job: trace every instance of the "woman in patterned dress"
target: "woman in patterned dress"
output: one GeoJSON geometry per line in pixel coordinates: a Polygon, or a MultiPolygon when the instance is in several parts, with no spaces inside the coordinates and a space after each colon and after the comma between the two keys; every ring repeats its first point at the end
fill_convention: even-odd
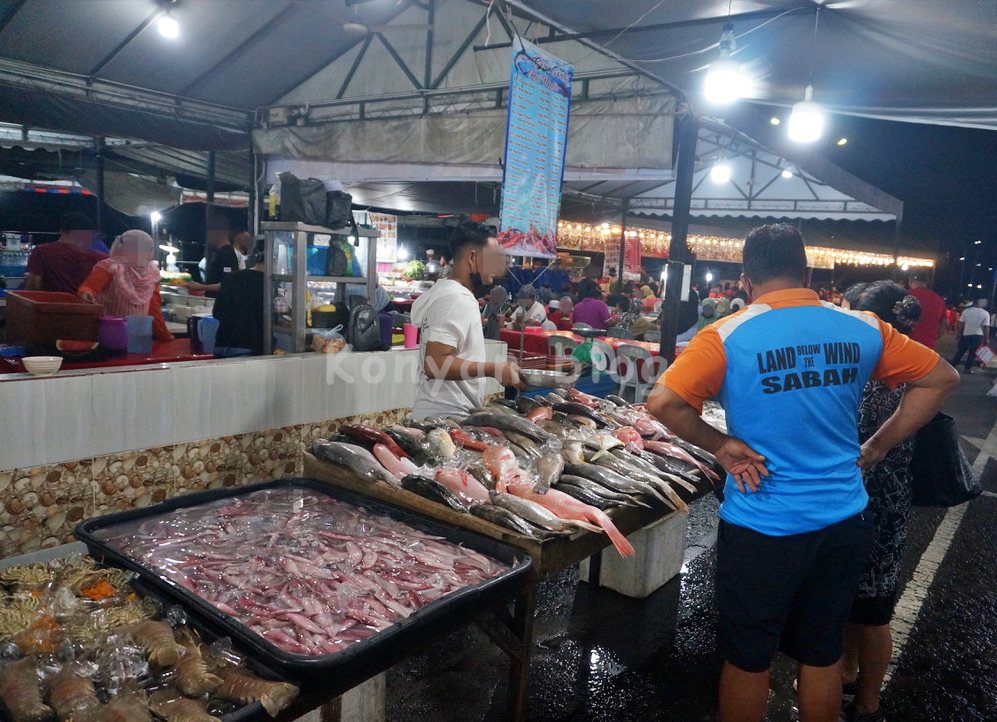
{"type": "MultiPolygon", "coordinates": [[[[892,654],[890,622],[896,600],[899,571],[905,548],[911,505],[911,486],[910,465],[913,453],[913,436],[888,453],[883,460],[864,472],[864,480],[870,499],[868,509],[874,513],[876,522],[875,541],[857,590],[846,631],[845,652],[843,663],[843,689],[846,696],[855,696],[843,713],[848,722],[882,722],[886,719],[880,703],[880,692],[892,654]]],[[[845,294],[843,304],[855,310],[869,311],[907,335],[920,317],[920,303],[896,282],[879,281],[854,287],[845,294]]],[[[904,394],[904,386],[893,389],[878,381],[869,381],[864,389],[859,412],[860,441],[865,443],[896,410],[904,394]]]]}

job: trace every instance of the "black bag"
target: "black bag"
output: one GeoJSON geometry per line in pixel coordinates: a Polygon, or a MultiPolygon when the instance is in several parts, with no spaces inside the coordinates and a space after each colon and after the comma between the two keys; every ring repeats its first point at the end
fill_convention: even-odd
{"type": "Polygon", "coordinates": [[[352,209],[352,196],[346,192],[340,191],[328,191],[326,194],[326,216],[324,224],[327,228],[336,229],[345,227],[353,222],[352,209]]]}
{"type": "Polygon", "coordinates": [[[913,505],[921,507],[952,507],[971,500],[983,493],[980,481],[973,476],[972,469],[959,445],[959,439],[953,417],[939,411],[936,416],[915,434],[914,450],[911,467],[913,505]]]}
{"type": "Polygon", "coordinates": [[[352,275],[352,270],[347,256],[338,237],[333,237],[328,248],[327,255],[326,276],[342,277],[352,275]]]}
{"type": "Polygon", "coordinates": [[[327,207],[327,201],[326,192],[322,181],[315,179],[300,179],[288,172],[279,174],[280,186],[280,221],[297,222],[321,226],[326,225],[327,207]]]}
{"type": "Polygon", "coordinates": [[[350,314],[350,318],[347,328],[346,339],[355,352],[376,351],[386,350],[381,341],[379,316],[372,306],[366,303],[359,303],[352,307],[350,314]]]}

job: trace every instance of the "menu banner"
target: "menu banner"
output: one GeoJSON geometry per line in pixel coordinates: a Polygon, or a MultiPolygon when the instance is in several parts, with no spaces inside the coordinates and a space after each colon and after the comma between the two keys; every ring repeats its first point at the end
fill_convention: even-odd
{"type": "Polygon", "coordinates": [[[528,42],[516,38],[513,43],[499,231],[499,240],[509,255],[548,258],[556,257],[557,224],[563,176],[572,86],[573,67],[528,42]]]}
{"type": "Polygon", "coordinates": [[[380,236],[377,240],[376,245],[378,262],[397,262],[397,249],[398,241],[397,226],[397,216],[387,214],[370,212],[370,224],[380,232],[380,236]]]}

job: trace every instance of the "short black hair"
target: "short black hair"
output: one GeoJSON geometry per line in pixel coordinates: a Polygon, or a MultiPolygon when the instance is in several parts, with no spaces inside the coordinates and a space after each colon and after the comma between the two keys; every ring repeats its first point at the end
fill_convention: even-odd
{"type": "Polygon", "coordinates": [[[60,220],[60,232],[64,233],[79,230],[96,230],[96,226],[90,218],[84,214],[79,212],[71,212],[62,216],[60,220]]]}
{"type": "Polygon", "coordinates": [[[249,233],[248,228],[244,227],[236,227],[228,230],[228,237],[229,241],[234,243],[235,239],[240,235],[244,233],[249,233]]]}
{"type": "Polygon", "coordinates": [[[902,333],[909,334],[910,330],[920,319],[922,309],[918,300],[908,294],[905,288],[894,281],[884,280],[866,284],[855,301],[849,300],[852,309],[872,312],[885,322],[890,324],[902,333]]]}
{"type": "Polygon", "coordinates": [[[491,237],[496,237],[496,231],[494,227],[476,221],[462,221],[455,229],[450,241],[450,248],[451,256],[454,260],[463,255],[465,248],[472,247],[478,249],[483,248],[491,237]]]}
{"type": "Polygon", "coordinates": [[[746,238],[743,250],[743,272],[754,284],[763,283],[775,279],[790,279],[801,282],[806,273],[807,263],[804,242],[799,230],[790,224],[769,224],[754,228],[746,238]]]}
{"type": "Polygon", "coordinates": [[[607,299],[607,305],[611,308],[616,308],[625,305],[626,299],[626,295],[619,293],[610,295],[607,299]]]}
{"type": "Polygon", "coordinates": [[[579,300],[586,298],[602,298],[602,292],[595,280],[589,278],[585,278],[580,282],[578,294],[579,300]]]}
{"type": "Polygon", "coordinates": [[[848,302],[850,308],[855,309],[861,295],[870,284],[867,282],[861,282],[853,285],[846,290],[842,296],[842,300],[848,302]]]}

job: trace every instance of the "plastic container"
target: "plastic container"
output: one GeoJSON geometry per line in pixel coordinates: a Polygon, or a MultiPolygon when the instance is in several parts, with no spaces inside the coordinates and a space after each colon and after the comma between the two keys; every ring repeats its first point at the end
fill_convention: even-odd
{"type": "Polygon", "coordinates": [[[382,312],[378,314],[379,320],[379,328],[381,341],[383,347],[387,348],[391,346],[392,337],[393,319],[391,314],[382,312]]]}
{"type": "Polygon", "coordinates": [[[8,291],[6,295],[7,307],[7,322],[6,339],[8,343],[32,346],[52,346],[58,339],[90,341],[97,341],[98,318],[103,314],[103,306],[99,304],[88,304],[70,293],[35,291],[8,291]]]}
{"type": "Polygon", "coordinates": [[[98,321],[98,335],[97,340],[104,349],[111,351],[123,351],[127,350],[128,344],[128,325],[125,317],[113,316],[103,316],[98,321]]]}
{"type": "Polygon", "coordinates": [[[403,327],[404,344],[404,348],[409,349],[417,348],[419,343],[419,331],[418,327],[410,323],[405,323],[403,327]]]}
{"type": "Polygon", "coordinates": [[[210,354],[214,353],[216,337],[217,331],[220,325],[219,320],[212,317],[205,317],[200,319],[198,326],[198,333],[203,353],[210,354]]]}
{"type": "Polygon", "coordinates": [[[309,245],[307,251],[307,274],[312,275],[321,276],[326,274],[328,254],[328,246],[321,246],[309,245]]]}
{"type": "Polygon", "coordinates": [[[454,626],[511,597],[528,579],[533,559],[521,549],[469,530],[461,529],[384,502],[377,501],[310,479],[281,479],[249,486],[205,491],[175,498],[154,506],[120,512],[81,523],[75,530],[74,535],[87,545],[89,553],[99,560],[134,571],[163,597],[175,600],[199,617],[202,623],[220,635],[228,636],[248,653],[282,676],[324,684],[323,691],[330,696],[343,692],[396,663],[415,650],[424,648],[428,636],[447,634],[454,626]],[[104,531],[117,526],[160,517],[176,509],[202,505],[217,500],[245,496],[260,490],[287,487],[303,488],[392,518],[510,565],[510,569],[486,581],[450,593],[425,606],[366,640],[352,644],[340,652],[318,656],[299,655],[284,651],[187,589],[164,577],[157,571],[120,552],[103,541],[104,531]]]}
{"type": "Polygon", "coordinates": [[[127,352],[131,354],[149,354],[152,350],[152,316],[146,315],[130,315],[126,317],[127,331],[127,352]]]}

